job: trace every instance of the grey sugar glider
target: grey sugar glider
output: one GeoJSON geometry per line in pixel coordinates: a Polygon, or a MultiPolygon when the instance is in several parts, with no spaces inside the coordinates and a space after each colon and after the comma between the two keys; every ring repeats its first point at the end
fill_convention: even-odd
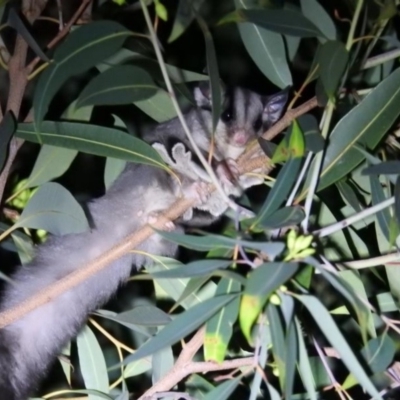
{"type": "MultiPolygon", "coordinates": [[[[36,257],[29,264],[18,267],[12,278],[14,285],[8,284],[2,296],[0,311],[9,309],[39,292],[114,246],[127,236],[157,216],[158,212],[166,209],[182,194],[192,196],[204,204],[204,193],[198,183],[187,179],[183,189],[166,171],[145,165],[127,164],[125,169],[112,185],[105,195],[89,203],[88,208],[93,225],[92,230],[83,233],[51,237],[37,249],[36,257]]],[[[106,269],[48,303],[38,308],[0,331],[0,395],[3,400],[26,400],[37,388],[51,364],[67,342],[75,337],[91,312],[104,304],[130,275],[132,265],[138,268],[151,261],[144,256],[134,253],[130,253],[115,261],[106,269]]],[[[282,92],[270,97],[263,97],[245,89],[233,88],[227,91],[222,114],[215,133],[216,147],[215,160],[220,161],[237,158],[243,151],[249,140],[256,137],[266,125],[275,123],[280,116],[287,99],[287,93],[282,92]]],[[[211,102],[208,88],[203,86],[195,89],[196,106],[185,114],[185,119],[200,149],[207,153],[211,138],[211,102]]],[[[187,149],[191,149],[178,118],[159,125],[145,136],[144,140],[152,144],[159,143],[168,149],[181,141],[187,149]]],[[[155,234],[137,249],[153,254],[174,257],[178,247],[155,234]]],[[[216,219],[217,215],[203,215],[199,217],[193,214],[190,220],[182,221],[186,224],[207,225],[216,219]]],[[[183,226],[179,222],[168,227],[178,232],[183,232],[183,226]]],[[[226,207],[219,207],[222,213],[226,207]]]]}

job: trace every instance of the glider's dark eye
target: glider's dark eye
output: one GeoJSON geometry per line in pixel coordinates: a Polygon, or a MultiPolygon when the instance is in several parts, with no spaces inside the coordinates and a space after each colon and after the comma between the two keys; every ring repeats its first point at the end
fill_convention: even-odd
{"type": "Polygon", "coordinates": [[[228,122],[232,120],[233,116],[233,115],[231,111],[231,110],[228,109],[226,110],[222,113],[221,118],[224,122],[228,122]]]}

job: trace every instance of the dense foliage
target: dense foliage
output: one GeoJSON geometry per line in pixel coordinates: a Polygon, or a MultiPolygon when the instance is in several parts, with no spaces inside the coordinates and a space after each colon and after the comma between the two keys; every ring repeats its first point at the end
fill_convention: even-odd
{"type": "MultiPolygon", "coordinates": [[[[183,247],[178,260],[157,258],[154,266],[138,273],[108,306],[92,316],[78,337],[66,350],[40,393],[48,398],[76,398],[88,393],[90,399],[164,398],[169,399],[342,399],[397,398],[398,369],[400,277],[399,260],[400,187],[397,134],[400,111],[400,56],[398,0],[354,0],[350,1],[194,0],[97,0],[22,0],[22,2],[0,1],[2,43],[1,54],[0,195],[2,199],[0,233],[2,279],[6,280],[14,265],[30,261],[36,247],[50,234],[62,235],[88,230],[88,222],[80,201],[100,195],[120,173],[126,161],[161,165],[159,155],[137,137],[144,126],[173,118],[193,102],[191,90],[197,81],[210,80],[214,105],[221,96],[220,80],[267,94],[291,86],[290,104],[281,122],[264,134],[257,159],[265,174],[265,184],[250,189],[238,202],[254,212],[252,219],[230,211],[207,231],[193,230],[184,235],[162,233],[183,247]]],[[[37,304],[66,289],[62,282],[33,300],[37,304]]],[[[20,316],[19,309],[0,315],[1,327],[20,316]]],[[[241,171],[249,173],[254,147],[240,161],[241,171]]],[[[213,107],[215,121],[219,116],[220,106],[213,107]]]]}

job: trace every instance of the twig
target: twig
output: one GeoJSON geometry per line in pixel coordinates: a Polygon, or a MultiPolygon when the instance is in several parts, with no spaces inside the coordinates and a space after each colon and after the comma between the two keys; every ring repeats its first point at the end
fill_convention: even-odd
{"type": "Polygon", "coordinates": [[[171,371],[144,393],[138,400],[146,400],[156,393],[170,390],[189,375],[196,373],[201,373],[246,367],[254,366],[254,357],[238,358],[239,359],[228,360],[218,364],[214,362],[192,362],[193,358],[203,344],[205,330],[203,326],[184,347],[180,355],[171,371]]]}
{"type": "MultiPolygon", "coordinates": [[[[315,108],[318,106],[317,98],[313,96],[313,98],[307,101],[300,106],[294,109],[288,110],[282,118],[262,135],[262,138],[266,140],[271,140],[291,124],[293,120],[315,108]]],[[[245,163],[249,160],[259,151],[258,145],[257,143],[239,158],[238,163],[245,163]]]]}

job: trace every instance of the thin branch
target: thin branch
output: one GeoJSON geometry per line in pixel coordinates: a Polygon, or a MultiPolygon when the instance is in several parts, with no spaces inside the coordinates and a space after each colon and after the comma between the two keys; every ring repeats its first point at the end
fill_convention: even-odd
{"type": "MultiPolygon", "coordinates": [[[[298,107],[293,109],[288,110],[282,118],[262,135],[262,138],[266,140],[271,140],[285,129],[291,124],[293,120],[315,108],[318,106],[317,98],[313,97],[298,107]]],[[[255,143],[248,151],[239,157],[238,164],[244,164],[254,156],[254,155],[258,153],[259,149],[258,143],[255,143]]]]}
{"type": "Polygon", "coordinates": [[[193,358],[196,354],[203,344],[205,329],[203,326],[184,347],[174,366],[162,379],[157,382],[141,396],[138,400],[146,400],[156,393],[168,391],[174,388],[175,386],[189,375],[196,373],[204,373],[214,371],[219,371],[254,366],[254,357],[238,358],[239,359],[228,360],[221,363],[210,362],[192,362],[193,358]]]}

